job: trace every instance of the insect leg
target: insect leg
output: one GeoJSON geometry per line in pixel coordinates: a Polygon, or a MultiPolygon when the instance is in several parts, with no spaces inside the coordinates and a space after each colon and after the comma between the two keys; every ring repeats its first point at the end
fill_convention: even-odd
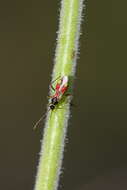
{"type": "Polygon", "coordinates": [[[51,88],[54,92],[55,90],[55,89],[51,83],[50,85],[51,88]]]}
{"type": "Polygon", "coordinates": [[[62,77],[60,76],[58,77],[54,80],[50,83],[52,84],[60,78],[62,77]]]}
{"type": "Polygon", "coordinates": [[[62,78],[60,76],[58,77],[54,80],[51,82],[50,86],[53,91],[55,91],[55,89],[52,84],[58,80],[60,78],[62,78]]]}

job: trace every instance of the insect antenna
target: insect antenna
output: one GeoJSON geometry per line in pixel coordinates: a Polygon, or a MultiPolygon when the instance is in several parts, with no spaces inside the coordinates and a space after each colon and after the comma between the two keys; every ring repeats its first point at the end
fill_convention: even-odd
{"type": "Polygon", "coordinates": [[[42,117],[41,115],[41,117],[35,124],[33,128],[34,131],[37,127],[38,127],[40,122],[42,121],[45,116],[44,114],[42,117]]]}
{"type": "Polygon", "coordinates": [[[50,107],[47,111],[47,113],[46,113],[40,117],[40,118],[35,124],[33,128],[33,130],[36,130],[37,127],[39,127],[40,122],[44,119],[46,118],[47,114],[50,110],[50,107]]]}

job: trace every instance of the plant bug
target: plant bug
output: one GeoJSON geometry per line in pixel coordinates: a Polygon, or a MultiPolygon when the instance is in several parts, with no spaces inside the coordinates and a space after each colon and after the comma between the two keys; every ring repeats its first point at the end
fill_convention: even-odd
{"type": "Polygon", "coordinates": [[[53,84],[50,85],[54,92],[55,92],[53,96],[49,97],[51,98],[51,102],[50,102],[49,106],[51,110],[54,110],[56,105],[57,105],[67,90],[68,88],[68,76],[64,76],[60,78],[58,83],[56,84],[55,88],[51,85],[53,84]]]}
{"type": "MultiPolygon", "coordinates": [[[[68,88],[68,83],[69,79],[68,81],[68,76],[64,76],[60,78],[61,77],[59,77],[52,82],[50,86],[53,91],[55,92],[53,96],[50,96],[51,101],[50,101],[49,105],[49,109],[48,111],[52,110],[52,111],[54,110],[56,106],[65,94],[68,88]],[[54,88],[52,84],[56,81],[59,80],[59,82],[57,82],[55,88],[54,88]]],[[[38,125],[43,119],[46,115],[43,115],[36,123],[34,126],[34,128],[35,130],[38,125]]]]}

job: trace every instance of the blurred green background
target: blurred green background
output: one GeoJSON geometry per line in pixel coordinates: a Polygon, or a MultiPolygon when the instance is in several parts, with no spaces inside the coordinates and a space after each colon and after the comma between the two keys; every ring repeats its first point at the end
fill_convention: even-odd
{"type": "MultiPolygon", "coordinates": [[[[126,1],[119,1],[111,0],[103,1],[99,0],[95,1],[94,0],[87,3],[86,16],[83,17],[82,28],[82,33],[80,41],[80,59],[78,59],[77,73],[75,82],[74,95],[74,101],[77,107],[72,109],[72,116],[70,121],[66,146],[60,186],[59,190],[105,190],[109,189],[122,190],[127,189],[127,54],[126,50],[127,44],[127,13],[126,9],[127,5],[126,1]]],[[[29,190],[33,189],[34,181],[39,154],[43,127],[33,132],[33,125],[45,111],[47,102],[48,86],[50,81],[56,43],[56,32],[58,29],[58,20],[60,1],[30,1],[28,0],[24,1],[9,0],[0,2],[0,100],[0,189],[5,190],[29,190]]]]}

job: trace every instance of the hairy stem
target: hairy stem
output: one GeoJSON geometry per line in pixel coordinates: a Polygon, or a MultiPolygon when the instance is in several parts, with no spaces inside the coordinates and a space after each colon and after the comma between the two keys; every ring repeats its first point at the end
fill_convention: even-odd
{"type": "MultiPolygon", "coordinates": [[[[53,111],[48,111],[47,116],[44,133],[41,150],[39,163],[36,180],[35,185],[35,190],[57,190],[58,184],[63,155],[64,145],[65,135],[66,137],[67,124],[70,113],[69,109],[70,103],[70,97],[65,97],[53,111]]],[[[52,80],[54,80],[58,77],[68,76],[69,80],[69,91],[71,91],[72,84],[73,82],[73,78],[75,74],[76,62],[76,58],[78,47],[78,41],[80,33],[80,28],[81,16],[83,4],[83,0],[62,0],[60,14],[60,22],[59,27],[57,44],[55,56],[53,72],[52,76],[52,80]]],[[[49,93],[52,95],[52,91],[49,93]]]]}

